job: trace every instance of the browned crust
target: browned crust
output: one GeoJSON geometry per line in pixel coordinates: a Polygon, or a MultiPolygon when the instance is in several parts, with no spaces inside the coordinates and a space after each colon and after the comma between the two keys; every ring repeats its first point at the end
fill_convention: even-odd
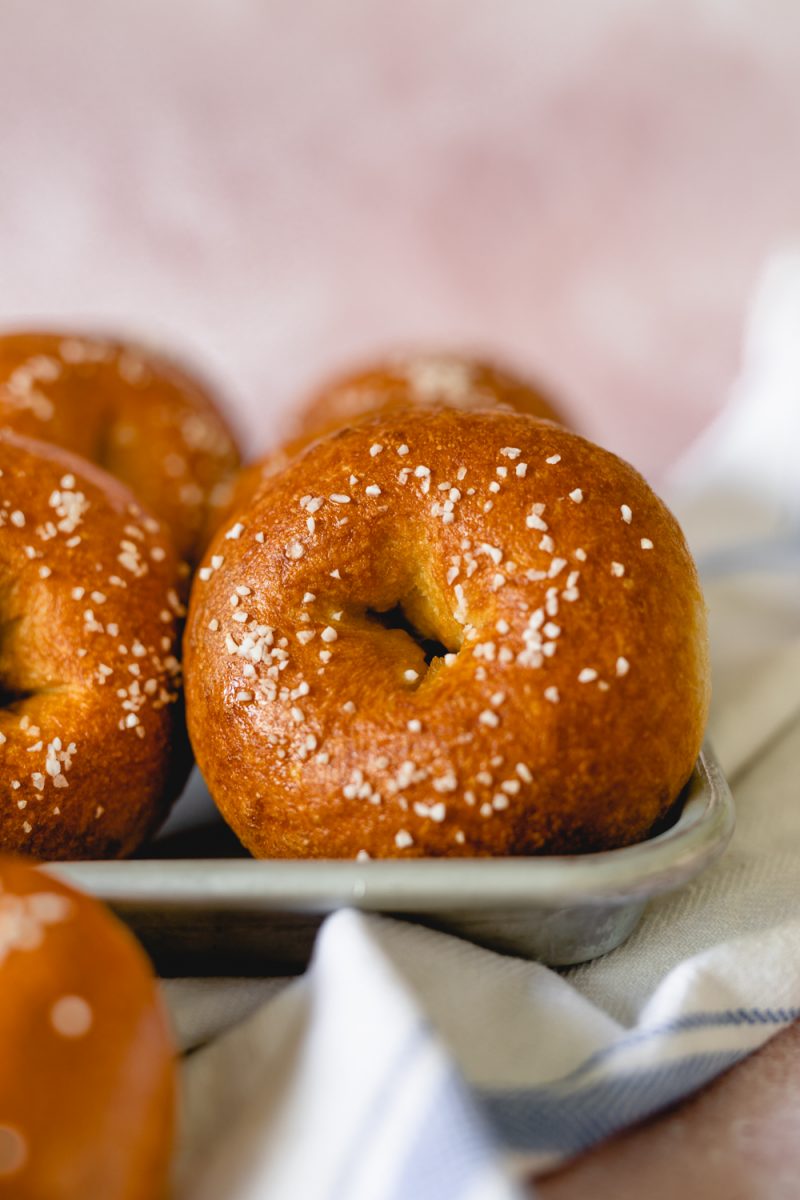
{"type": "Polygon", "coordinates": [[[175,362],[139,345],[106,338],[30,332],[0,335],[0,426],[40,439],[53,442],[100,465],[125,482],[151,511],[168,525],[180,554],[194,562],[230,501],[232,479],[239,461],[235,439],[208,388],[175,362]]]}
{"type": "Polygon", "coordinates": [[[555,424],[514,413],[416,409],[379,414],[316,442],[265,487],[215,538],[194,588],[185,642],[189,728],[199,762],[222,814],[257,856],[493,855],[585,851],[639,841],[668,809],[691,772],[705,727],[709,694],[705,611],[694,565],[675,519],[638,474],[622,460],[555,424]],[[457,653],[450,664],[439,657],[426,672],[423,651],[414,639],[364,616],[400,603],[421,631],[457,653]]]}
{"type": "Polygon", "coordinates": [[[129,854],[163,818],[186,778],[190,761],[182,715],[178,654],[182,606],[178,595],[179,565],[167,530],[140,507],[126,487],[85,461],[57,448],[0,430],[0,847],[45,859],[111,857],[129,854]]]}
{"type": "Polygon", "coordinates": [[[0,1192],[20,1200],[88,1200],[158,1200],[165,1195],[174,1130],[175,1096],[174,1048],[156,984],[147,959],[131,935],[101,905],[18,860],[0,858],[0,966],[3,984],[0,994],[0,1140],[0,1192]],[[7,1170],[16,1155],[18,1169],[7,1170]]]}
{"type": "Polygon", "coordinates": [[[465,410],[495,408],[526,413],[539,418],[565,422],[556,402],[539,384],[522,378],[490,361],[461,355],[416,353],[396,355],[333,379],[314,392],[296,414],[291,435],[283,444],[239,472],[229,509],[234,512],[268,479],[283,468],[314,440],[375,412],[387,413],[410,407],[428,408],[445,405],[465,410]]]}

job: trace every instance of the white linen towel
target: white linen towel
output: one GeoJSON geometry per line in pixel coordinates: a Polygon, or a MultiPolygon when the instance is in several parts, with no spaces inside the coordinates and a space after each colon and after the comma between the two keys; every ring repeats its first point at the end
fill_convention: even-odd
{"type": "Polygon", "coordinates": [[[519,1197],[521,1173],[541,1172],[697,1089],[800,1016],[800,478],[800,254],[788,253],[769,265],[754,306],[743,374],[725,413],[673,474],[675,505],[698,555],[711,608],[717,689],[711,730],[737,796],[738,828],[727,856],[695,883],[652,904],[629,942],[604,958],[562,973],[481,950],[460,940],[400,922],[343,911],[328,918],[319,935],[311,968],[297,982],[183,981],[165,985],[188,1055],[184,1063],[185,1129],[177,1175],[180,1200],[471,1200],[519,1197]]]}

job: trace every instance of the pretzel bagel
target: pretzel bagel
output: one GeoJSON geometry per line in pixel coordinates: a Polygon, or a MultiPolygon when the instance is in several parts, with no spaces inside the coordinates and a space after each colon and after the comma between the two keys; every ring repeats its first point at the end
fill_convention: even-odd
{"type": "Polygon", "coordinates": [[[195,562],[210,532],[230,502],[231,481],[239,459],[234,439],[206,388],[173,361],[133,344],[100,338],[41,333],[19,333],[0,336],[0,426],[34,438],[51,441],[85,457],[122,479],[148,508],[168,525],[180,554],[195,562]]]}
{"type": "Polygon", "coordinates": [[[126,487],[90,464],[54,446],[0,431],[0,848],[43,858],[113,857],[130,853],[163,817],[188,774],[189,761],[180,703],[178,562],[168,532],[140,507],[126,487]]]}
{"type": "Polygon", "coordinates": [[[709,696],[705,609],[692,559],[673,516],[627,463],[561,427],[518,413],[441,409],[382,413],[317,442],[269,483],[215,538],[194,589],[185,643],[189,727],[199,764],[224,817],[254,855],[284,857],[507,855],[598,850],[641,840],[671,806],[690,774],[702,740],[709,696]]]}
{"type": "Polygon", "coordinates": [[[237,479],[231,503],[231,511],[237,508],[268,479],[317,438],[378,411],[386,413],[409,407],[429,408],[445,405],[466,410],[492,408],[523,412],[540,418],[563,421],[552,401],[540,387],[486,361],[462,355],[396,355],[359,371],[341,376],[314,393],[297,414],[293,433],[285,443],[242,471],[237,479]]]}
{"type": "Polygon", "coordinates": [[[152,972],[144,955],[128,931],[99,904],[19,860],[0,857],[0,1196],[15,1200],[165,1200],[174,1123],[175,1089],[172,1043],[152,972]]]}

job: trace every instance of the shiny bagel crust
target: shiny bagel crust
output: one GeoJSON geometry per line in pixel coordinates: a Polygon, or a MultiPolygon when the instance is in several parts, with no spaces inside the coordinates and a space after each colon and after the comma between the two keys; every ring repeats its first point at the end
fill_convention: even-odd
{"type": "Polygon", "coordinates": [[[274,474],[281,470],[314,440],[375,412],[391,412],[410,407],[429,408],[445,405],[466,410],[493,408],[522,412],[540,418],[564,422],[553,400],[538,386],[488,361],[462,356],[442,354],[397,355],[359,370],[340,376],[316,391],[296,414],[293,431],[285,443],[241,471],[235,485],[229,511],[234,512],[274,474]]]}
{"type": "Polygon", "coordinates": [[[252,853],[261,857],[508,855],[591,851],[639,841],[664,816],[686,783],[701,745],[710,695],[705,610],[694,565],[675,519],[633,467],[562,427],[521,414],[443,409],[384,412],[317,442],[271,481],[215,538],[194,587],[185,642],[188,720],[196,757],[222,814],[252,853]],[[420,636],[440,642],[447,652],[427,665],[420,640],[380,616],[399,606],[420,636]]]}
{"type": "Polygon", "coordinates": [[[25,1200],[166,1200],[175,1106],[174,1049],[150,964],[132,936],[104,907],[43,872],[9,857],[0,861],[0,1196],[25,1200]]]}
{"type": "Polygon", "coordinates": [[[190,762],[180,695],[179,633],[183,611],[179,597],[181,567],[166,528],[144,511],[125,486],[89,463],[58,448],[0,430],[0,849],[48,859],[112,857],[128,854],[160,823],[187,776],[190,762]]]}
{"type": "Polygon", "coordinates": [[[0,426],[31,437],[52,442],[89,459],[126,483],[140,501],[169,526],[179,554],[195,562],[218,519],[230,504],[233,477],[239,461],[235,441],[207,387],[173,361],[136,344],[101,338],[34,332],[0,335],[0,426]]]}

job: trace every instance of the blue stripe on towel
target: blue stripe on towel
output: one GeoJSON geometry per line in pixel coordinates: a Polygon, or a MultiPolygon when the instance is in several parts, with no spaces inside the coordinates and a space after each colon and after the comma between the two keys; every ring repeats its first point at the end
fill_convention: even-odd
{"type": "Polygon", "coordinates": [[[744,1009],[730,1010],[713,1013],[700,1013],[688,1014],[660,1025],[633,1031],[622,1039],[592,1054],[570,1073],[557,1082],[559,1086],[574,1082],[603,1062],[607,1062],[636,1046],[703,1028],[733,1028],[741,1026],[778,1025],[789,1024],[800,1018],[800,1008],[780,1009],[744,1009]]]}
{"type": "Polygon", "coordinates": [[[742,1050],[695,1056],[640,1072],[610,1077],[585,1088],[563,1093],[556,1087],[483,1092],[479,1096],[490,1124],[505,1147],[513,1150],[567,1156],[576,1154],[594,1143],[667,1107],[709,1082],[747,1056],[750,1051],[742,1050]]]}
{"type": "Polygon", "coordinates": [[[690,1014],[659,1026],[635,1032],[589,1057],[570,1074],[550,1085],[515,1089],[483,1089],[477,1094],[492,1127],[505,1146],[516,1150],[566,1156],[576,1154],[593,1143],[655,1113],[702,1087],[752,1052],[752,1044],[737,1048],[735,1034],[728,1048],[706,1053],[682,1054],[679,1045],[671,1049],[672,1059],[651,1067],[627,1068],[614,1065],[614,1059],[629,1049],[653,1041],[664,1041],[698,1029],[734,1029],[743,1027],[787,1025],[800,1018],[800,1009],[742,1009],[711,1013],[690,1014]],[[604,1076],[582,1087],[581,1079],[603,1065],[604,1076]]]}
{"type": "MultiPolygon", "coordinates": [[[[407,1146],[397,1178],[386,1180],[386,1200],[460,1200],[497,1161],[490,1134],[495,1135],[505,1149],[567,1158],[675,1103],[717,1077],[752,1052],[752,1045],[736,1048],[736,1028],[787,1025],[800,1017],[800,1008],[779,1009],[742,1009],[690,1014],[651,1028],[636,1031],[590,1056],[571,1073],[550,1085],[525,1088],[483,1088],[470,1092],[456,1070],[444,1063],[434,1091],[420,1098],[420,1108],[408,1130],[407,1146]],[[713,1053],[681,1054],[680,1037],[699,1029],[729,1030],[731,1046],[713,1053]],[[658,1051],[673,1055],[669,1061],[635,1070],[614,1063],[625,1051],[650,1041],[668,1043],[658,1051]],[[602,1077],[582,1086],[581,1079],[602,1068],[602,1077]]],[[[410,1033],[387,1068],[361,1125],[353,1132],[341,1168],[327,1193],[328,1200],[348,1200],[363,1148],[378,1135],[395,1092],[403,1088],[433,1036],[429,1026],[420,1023],[410,1033]]],[[[508,1180],[508,1200],[518,1195],[515,1184],[508,1180]]]]}

